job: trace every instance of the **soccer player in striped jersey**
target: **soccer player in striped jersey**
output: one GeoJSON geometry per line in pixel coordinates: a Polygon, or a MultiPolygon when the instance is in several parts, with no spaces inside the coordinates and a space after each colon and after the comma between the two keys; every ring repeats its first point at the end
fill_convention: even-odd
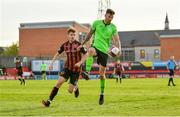
{"type": "Polygon", "coordinates": [[[120,60],[117,60],[116,64],[115,62],[114,73],[116,77],[116,81],[118,84],[118,78],[121,84],[122,80],[121,82],[122,76],[122,72],[124,71],[124,67],[123,66],[120,62],[120,60]]]}
{"type": "Polygon", "coordinates": [[[23,67],[22,69],[23,65],[19,57],[16,57],[16,62],[15,60],[17,74],[17,78],[21,83],[20,82],[21,86],[23,83],[25,86],[25,78],[23,76],[23,67]]]}
{"type": "Polygon", "coordinates": [[[79,76],[81,71],[81,67],[75,67],[75,63],[79,62],[81,60],[81,56],[82,52],[84,54],[86,53],[86,49],[83,47],[77,49],[77,47],[81,45],[81,43],[76,40],[76,30],[74,28],[70,28],[67,30],[68,36],[68,41],[62,44],[58,51],[54,56],[52,62],[49,67],[49,70],[52,70],[53,68],[53,64],[54,62],[57,58],[62,52],[66,52],[67,58],[64,68],[64,72],[60,74],[60,77],[55,85],[52,90],[49,96],[49,99],[45,101],[46,100],[42,100],[42,104],[46,107],[49,107],[52,101],[58,92],[59,89],[65,81],[66,82],[69,78],[69,90],[68,88],[69,93],[73,93],[74,91],[75,97],[78,97],[79,95],[79,89],[77,84],[79,76]]]}

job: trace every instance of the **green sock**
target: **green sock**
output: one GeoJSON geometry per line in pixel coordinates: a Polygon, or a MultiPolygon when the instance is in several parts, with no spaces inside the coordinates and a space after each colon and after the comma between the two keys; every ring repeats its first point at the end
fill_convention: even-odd
{"type": "Polygon", "coordinates": [[[101,91],[101,95],[104,95],[105,81],[105,79],[100,79],[100,85],[101,91]]]}
{"type": "Polygon", "coordinates": [[[86,60],[86,71],[90,72],[91,71],[91,67],[93,63],[93,57],[88,57],[86,60]]]}

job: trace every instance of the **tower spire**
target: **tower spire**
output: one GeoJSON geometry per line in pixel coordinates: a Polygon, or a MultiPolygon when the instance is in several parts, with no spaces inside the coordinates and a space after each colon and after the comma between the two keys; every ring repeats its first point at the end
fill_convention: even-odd
{"type": "Polygon", "coordinates": [[[169,30],[169,25],[168,14],[166,13],[165,23],[165,27],[164,30],[169,30]]]}

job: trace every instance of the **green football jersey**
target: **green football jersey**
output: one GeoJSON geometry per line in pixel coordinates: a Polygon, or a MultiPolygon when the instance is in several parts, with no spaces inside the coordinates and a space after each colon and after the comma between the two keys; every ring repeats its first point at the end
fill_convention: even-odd
{"type": "Polygon", "coordinates": [[[41,64],[41,68],[40,66],[41,71],[46,71],[46,69],[47,65],[45,64],[41,64]]]}
{"type": "Polygon", "coordinates": [[[98,20],[94,21],[94,22],[92,26],[92,30],[94,30],[95,31],[93,39],[93,46],[95,47],[102,52],[107,54],[108,53],[108,49],[109,49],[112,37],[113,36],[118,34],[116,27],[113,23],[107,24],[105,24],[103,20],[98,20]]]}

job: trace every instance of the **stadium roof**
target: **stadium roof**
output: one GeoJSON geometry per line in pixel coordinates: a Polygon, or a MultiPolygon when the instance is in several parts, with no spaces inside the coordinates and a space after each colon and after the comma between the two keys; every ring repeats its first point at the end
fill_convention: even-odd
{"type": "Polygon", "coordinates": [[[163,35],[180,35],[180,29],[174,29],[172,30],[155,30],[139,31],[123,31],[119,32],[119,34],[121,41],[122,44],[121,44],[123,48],[131,48],[137,46],[160,46],[160,36],[163,35]]]}
{"type": "Polygon", "coordinates": [[[60,22],[42,22],[28,23],[20,23],[20,27],[18,28],[23,29],[31,29],[46,28],[69,28],[70,26],[74,26],[74,24],[78,24],[79,25],[83,28],[87,28],[85,29],[89,28],[87,27],[86,26],[79,23],[75,21],[62,21],[60,22]]]}

